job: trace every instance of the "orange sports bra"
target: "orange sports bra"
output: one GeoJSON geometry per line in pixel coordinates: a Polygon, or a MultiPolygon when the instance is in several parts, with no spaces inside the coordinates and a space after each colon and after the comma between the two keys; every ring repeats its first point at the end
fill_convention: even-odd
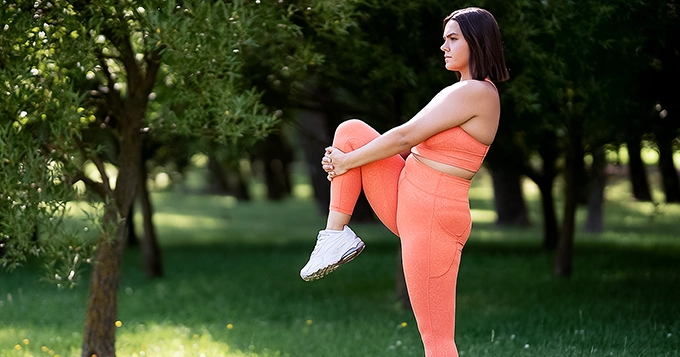
{"type": "MultiPolygon", "coordinates": [[[[477,172],[481,166],[490,146],[480,142],[469,134],[459,126],[456,126],[434,135],[412,148],[412,153],[434,161],[464,169],[473,172],[477,172]]],[[[497,90],[495,85],[488,77],[484,81],[488,82],[497,90]]]]}
{"type": "Polygon", "coordinates": [[[478,171],[488,151],[489,146],[481,143],[465,131],[459,125],[441,132],[434,135],[412,148],[412,153],[416,154],[428,159],[474,172],[478,171]]]}

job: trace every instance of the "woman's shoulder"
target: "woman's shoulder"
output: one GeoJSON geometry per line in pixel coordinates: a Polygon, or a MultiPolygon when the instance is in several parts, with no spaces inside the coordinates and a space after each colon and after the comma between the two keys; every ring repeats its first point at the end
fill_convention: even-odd
{"type": "Polygon", "coordinates": [[[494,84],[488,81],[471,79],[457,82],[449,86],[442,90],[442,94],[465,98],[472,100],[472,99],[477,100],[486,98],[491,99],[498,99],[498,93],[494,84]]]}
{"type": "Polygon", "coordinates": [[[496,92],[496,87],[491,81],[485,80],[467,79],[469,80],[462,80],[455,83],[448,87],[448,88],[464,90],[469,91],[479,91],[492,90],[492,92],[496,92]]]}

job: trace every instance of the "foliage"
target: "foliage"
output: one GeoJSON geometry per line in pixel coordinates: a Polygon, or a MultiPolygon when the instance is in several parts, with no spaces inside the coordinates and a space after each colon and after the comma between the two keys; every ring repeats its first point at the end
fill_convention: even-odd
{"type": "Polygon", "coordinates": [[[7,268],[13,269],[26,259],[27,254],[37,255],[46,250],[41,248],[33,238],[39,225],[46,235],[56,235],[63,210],[64,202],[72,197],[68,181],[63,174],[65,170],[72,169],[71,158],[63,149],[68,148],[73,141],[69,140],[82,126],[79,104],[80,97],[71,91],[66,69],[59,67],[54,58],[54,46],[49,45],[48,34],[52,34],[59,39],[66,34],[62,31],[54,31],[54,26],[46,22],[40,27],[17,13],[29,11],[29,6],[9,3],[2,11],[4,27],[0,32],[0,72],[3,95],[0,105],[0,141],[2,145],[0,199],[0,263],[7,268]],[[57,118],[69,125],[58,125],[57,118]]]}
{"type": "Polygon", "coordinates": [[[8,1],[4,0],[0,33],[0,82],[5,93],[0,108],[2,155],[2,191],[1,210],[2,263],[9,267],[18,266],[29,252],[36,254],[47,249],[47,243],[62,242],[62,253],[83,245],[73,246],[74,236],[57,228],[66,201],[75,198],[71,184],[82,181],[106,202],[106,191],[116,189],[116,177],[108,177],[104,162],[117,163],[117,151],[126,135],[126,121],[141,120],[140,129],[156,138],[207,137],[222,142],[239,140],[249,142],[266,135],[281,114],[261,103],[262,91],[251,85],[242,72],[247,61],[264,60],[285,70],[293,79],[302,76],[309,66],[319,65],[324,60],[304,41],[300,26],[290,21],[291,16],[301,16],[319,31],[342,32],[350,23],[347,13],[351,2],[300,1],[164,2],[142,1],[8,1]],[[147,107],[142,118],[128,118],[136,101],[147,107]],[[40,244],[32,240],[32,233],[39,222],[42,237],[51,237],[40,244]],[[266,50],[267,58],[254,58],[245,54],[266,50]]]}
{"type": "Polygon", "coordinates": [[[305,34],[309,33],[317,49],[326,59],[324,67],[320,67],[300,85],[292,87],[293,101],[301,106],[318,108],[326,112],[334,122],[353,116],[365,120],[381,131],[400,124],[408,119],[427,103],[437,91],[456,80],[454,73],[444,76],[439,47],[441,43],[441,22],[444,16],[453,10],[450,6],[437,1],[422,1],[403,3],[388,1],[363,0],[357,2],[354,26],[347,28],[348,36],[336,36],[327,32],[315,32],[305,27],[305,34]]]}

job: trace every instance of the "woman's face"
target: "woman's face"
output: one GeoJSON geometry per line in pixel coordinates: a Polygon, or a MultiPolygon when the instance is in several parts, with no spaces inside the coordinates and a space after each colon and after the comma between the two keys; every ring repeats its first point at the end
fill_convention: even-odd
{"type": "Polygon", "coordinates": [[[469,62],[469,49],[468,44],[464,38],[460,29],[458,22],[454,20],[450,20],[445,26],[443,34],[444,42],[440,48],[444,52],[445,66],[448,70],[462,72],[468,72],[469,62]]]}

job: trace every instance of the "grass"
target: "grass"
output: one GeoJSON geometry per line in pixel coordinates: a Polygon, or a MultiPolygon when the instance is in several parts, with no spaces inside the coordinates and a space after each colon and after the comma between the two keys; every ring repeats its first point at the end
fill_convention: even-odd
{"type": "MultiPolygon", "coordinates": [[[[312,201],[295,199],[277,203],[260,202],[241,203],[227,197],[158,193],[153,195],[157,213],[155,219],[162,244],[166,278],[155,280],[144,279],[140,252],[132,248],[126,252],[119,296],[119,326],[117,330],[118,356],[288,356],[292,357],[395,356],[424,356],[413,315],[396,304],[394,276],[398,241],[378,224],[357,224],[352,227],[367,241],[367,249],[357,260],[318,282],[306,283],[298,278],[299,268],[305,263],[323,220],[312,201]]],[[[626,199],[625,185],[613,185],[607,192],[605,231],[598,235],[580,233],[576,236],[574,275],[567,280],[552,277],[553,254],[541,251],[540,223],[525,229],[498,229],[495,225],[487,177],[478,178],[471,192],[475,228],[463,255],[459,279],[456,339],[461,356],[636,356],[680,356],[680,255],[679,206],[636,203],[626,199]]],[[[79,356],[88,284],[65,291],[38,281],[40,262],[33,262],[13,273],[0,272],[0,356],[79,356]]],[[[533,222],[539,222],[537,202],[528,189],[533,222]]],[[[579,210],[580,225],[585,212],[579,210]]]]}

